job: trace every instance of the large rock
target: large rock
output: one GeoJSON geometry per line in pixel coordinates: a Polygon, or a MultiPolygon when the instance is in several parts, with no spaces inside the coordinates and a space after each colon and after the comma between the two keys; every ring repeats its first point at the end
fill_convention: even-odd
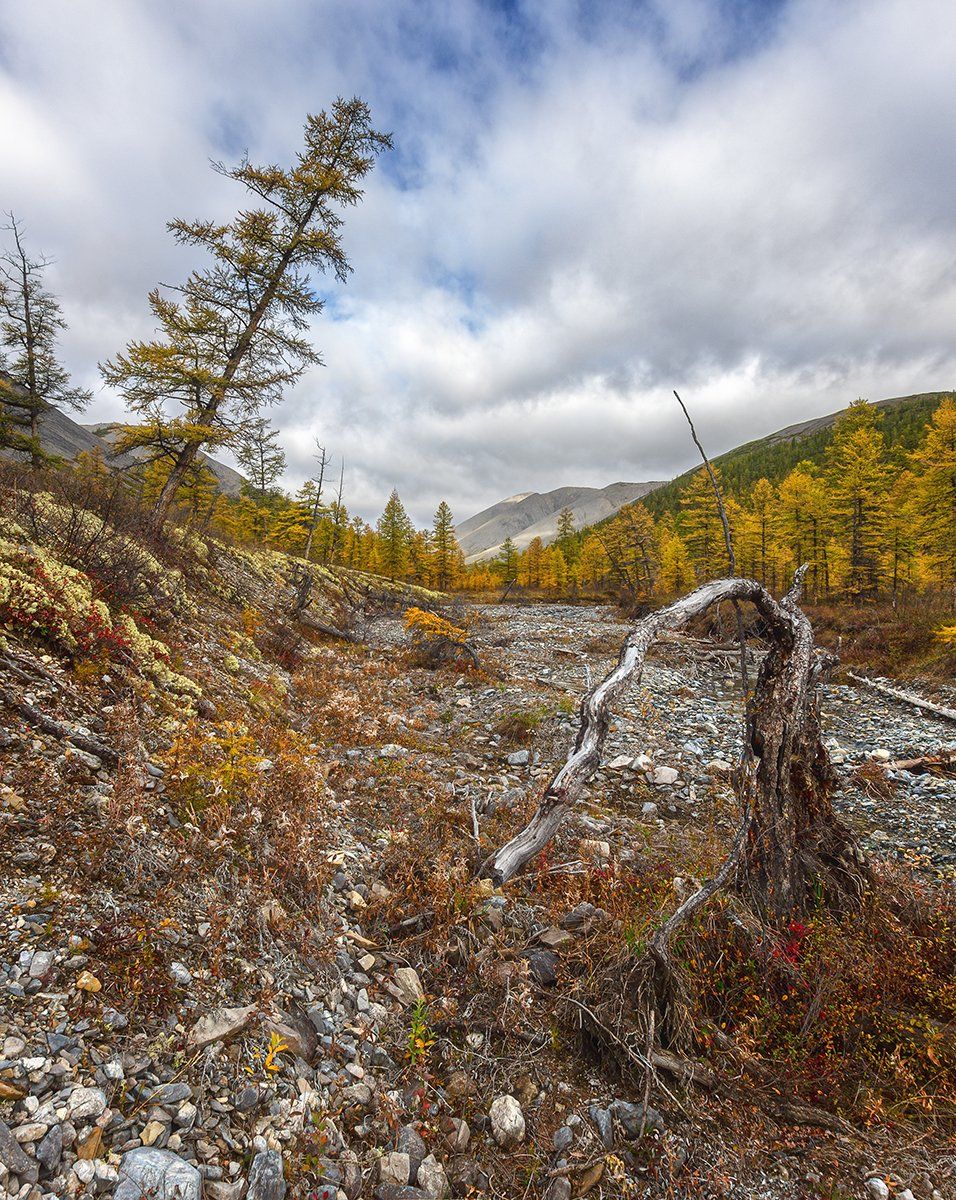
{"type": "Polygon", "coordinates": [[[503,1095],[496,1098],[491,1105],[490,1112],[491,1129],[496,1142],[503,1148],[508,1149],[516,1146],[524,1140],[526,1129],[526,1124],[520,1104],[514,1096],[503,1095]]]}
{"type": "Polygon", "coordinates": [[[257,1010],[255,1005],[233,1008],[220,1008],[199,1019],[189,1032],[187,1040],[192,1047],[200,1048],[218,1041],[224,1041],[234,1036],[248,1026],[257,1010]]]}
{"type": "Polygon", "coordinates": [[[281,1152],[269,1149],[257,1153],[250,1168],[246,1200],[283,1200],[286,1190],[281,1152]]]}
{"type": "Polygon", "coordinates": [[[67,1116],[74,1121],[85,1121],[94,1119],[102,1115],[107,1106],[106,1094],[101,1088],[79,1087],[73,1090],[67,1102],[67,1116]]]}
{"type": "Polygon", "coordinates": [[[418,973],[412,967],[398,967],[395,972],[394,980],[398,1000],[404,1005],[409,1006],[413,1005],[419,1000],[424,998],[424,991],[418,973]]]}
{"type": "Polygon", "coordinates": [[[138,1147],[124,1154],[119,1165],[119,1182],[112,1200],[142,1200],[146,1196],[152,1200],[200,1200],[202,1189],[202,1177],[196,1168],[171,1151],[147,1147],[138,1147]]]}
{"type": "Polygon", "coordinates": [[[29,1183],[35,1183],[39,1173],[37,1163],[26,1155],[14,1137],[10,1129],[4,1122],[0,1120],[0,1162],[8,1169],[10,1173],[29,1183]]]}

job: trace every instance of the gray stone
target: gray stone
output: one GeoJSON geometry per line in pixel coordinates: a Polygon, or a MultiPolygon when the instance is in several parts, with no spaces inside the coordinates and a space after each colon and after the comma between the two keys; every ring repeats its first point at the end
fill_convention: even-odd
{"type": "Polygon", "coordinates": [[[30,964],[29,973],[30,977],[36,979],[42,979],[48,974],[52,967],[54,960],[54,953],[51,951],[36,951],[33,956],[30,964]]]}
{"type": "Polygon", "coordinates": [[[449,1194],[449,1182],[444,1169],[433,1154],[429,1154],[422,1162],[418,1170],[417,1182],[422,1191],[435,1200],[443,1200],[449,1194]]]}
{"type": "Polygon", "coordinates": [[[571,1200],[572,1191],[570,1181],[567,1176],[558,1176],[551,1180],[544,1194],[544,1200],[571,1200]]]}
{"type": "Polygon", "coordinates": [[[498,1097],[493,1101],[489,1112],[492,1134],[498,1144],[506,1149],[515,1147],[524,1140],[526,1129],[525,1119],[519,1103],[515,1097],[506,1094],[498,1097]]]}
{"type": "Polygon", "coordinates": [[[615,1141],[612,1116],[610,1110],[593,1104],[589,1109],[589,1116],[597,1131],[604,1146],[609,1149],[614,1146],[615,1141]]]}
{"type": "Polygon", "coordinates": [[[36,1182],[39,1172],[37,1163],[27,1156],[13,1136],[10,1129],[4,1122],[0,1120],[0,1162],[8,1169],[10,1173],[31,1184],[36,1182]]]}
{"type": "Polygon", "coordinates": [[[555,1132],[553,1136],[553,1148],[556,1154],[560,1154],[569,1149],[574,1141],[574,1134],[570,1127],[566,1125],[562,1125],[555,1132]]]}
{"type": "Polygon", "coordinates": [[[192,1087],[184,1081],[176,1081],[161,1085],[148,1096],[149,1103],[163,1105],[177,1104],[192,1097],[192,1087]]]}
{"type": "Polygon", "coordinates": [[[665,1128],[664,1117],[650,1105],[645,1109],[643,1104],[636,1104],[621,1100],[615,1100],[610,1107],[610,1113],[621,1125],[628,1139],[634,1139],[641,1136],[642,1129],[663,1132],[665,1128]]]}
{"type": "Polygon", "coordinates": [[[49,1175],[55,1174],[59,1166],[63,1148],[63,1134],[62,1127],[58,1124],[51,1127],[36,1149],[36,1158],[44,1172],[49,1175]]]}
{"type": "Polygon", "coordinates": [[[411,1162],[408,1154],[398,1151],[391,1151],[384,1154],[379,1161],[379,1180],[382,1184],[398,1186],[406,1185],[412,1180],[411,1162]]]}
{"type": "Polygon", "coordinates": [[[424,999],[424,991],[418,974],[412,967],[398,967],[395,972],[394,980],[395,986],[399,994],[397,998],[403,1005],[410,1006],[420,999],[424,999]]]}
{"type": "Polygon", "coordinates": [[[507,757],[507,761],[510,766],[524,766],[528,764],[530,760],[530,751],[526,749],[510,753],[507,757]]]}
{"type": "Polygon", "coordinates": [[[528,959],[530,973],[535,982],[542,986],[554,986],[557,982],[557,975],[558,957],[552,950],[540,949],[532,952],[528,959]]]}
{"type": "Polygon", "coordinates": [[[196,1168],[171,1151],[149,1147],[138,1147],[124,1154],[119,1165],[119,1183],[114,1194],[114,1200],[142,1200],[146,1196],[152,1200],[200,1200],[202,1189],[202,1177],[196,1168]]]}
{"type": "Polygon", "coordinates": [[[227,1040],[243,1030],[252,1020],[257,1010],[255,1004],[241,1007],[217,1009],[201,1018],[191,1029],[187,1039],[190,1045],[196,1048],[201,1048],[214,1042],[227,1040]]]}
{"type": "Polygon", "coordinates": [[[106,1094],[101,1088],[77,1087],[70,1095],[67,1105],[67,1116],[74,1121],[92,1120],[102,1115],[107,1106],[106,1094]]]}
{"type": "Polygon", "coordinates": [[[286,1190],[281,1153],[275,1150],[265,1150],[258,1153],[253,1160],[249,1173],[247,1200],[283,1200],[286,1190]]]}
{"type": "Polygon", "coordinates": [[[428,1153],[427,1148],[421,1136],[413,1125],[405,1125],[399,1131],[396,1142],[398,1151],[408,1155],[413,1165],[409,1179],[413,1180],[418,1166],[428,1153]]]}
{"type": "Polygon", "coordinates": [[[244,1087],[235,1101],[237,1109],[242,1112],[245,1112],[255,1108],[259,1101],[260,1094],[258,1088],[252,1085],[248,1085],[244,1087]]]}

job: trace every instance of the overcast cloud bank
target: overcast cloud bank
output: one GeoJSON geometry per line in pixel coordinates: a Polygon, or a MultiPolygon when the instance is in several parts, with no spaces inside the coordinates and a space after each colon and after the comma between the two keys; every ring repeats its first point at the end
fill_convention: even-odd
{"type": "Polygon", "coordinates": [[[322,281],[330,301],[313,334],[327,366],[311,371],[274,415],[289,456],[288,486],[307,475],[314,436],[346,459],[346,501],[373,518],[395,485],[420,521],[445,497],[460,518],[514,491],[670,477],[695,459],[670,388],[686,394],[713,453],[865,395],[874,398],[956,385],[956,139],[956,8],[943,0],[741,3],[665,0],[638,4],[349,2],[183,0],[158,6],[139,0],[0,0],[0,122],[5,150],[0,205],[24,219],[31,246],[58,259],[51,278],[71,327],[63,348],[79,382],[97,389],[87,421],[122,418],[122,403],[100,386],[96,364],[151,328],[145,294],[158,281],[177,282],[194,263],[164,230],[170,216],[228,215],[244,201],[237,188],[208,170],[209,158],[285,160],[295,152],[303,118],[341,93],[369,100],[377,126],[393,132],[397,150],[373,173],[363,205],[348,214],[345,241],[356,272],[344,288],[322,281]]]}

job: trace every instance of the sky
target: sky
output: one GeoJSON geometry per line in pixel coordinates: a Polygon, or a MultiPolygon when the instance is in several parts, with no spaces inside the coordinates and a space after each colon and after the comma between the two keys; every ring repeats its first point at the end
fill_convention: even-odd
{"type": "Polygon", "coordinates": [[[512,493],[670,477],[695,463],[695,453],[671,390],[680,391],[711,454],[848,402],[956,387],[956,5],[947,0],[297,0],[0,0],[0,207],[23,221],[30,248],[56,259],[47,276],[70,326],[62,341],[63,361],[95,397],[83,420],[123,420],[123,399],[103,386],[96,365],[153,329],[146,296],[158,282],[175,284],[203,260],[175,245],[164,224],[173,217],[228,217],[246,202],[241,186],[210,171],[209,160],[292,161],[306,114],[329,106],[337,95],[361,95],[395,144],[368,179],[363,203],[345,214],[344,244],[354,270],[346,284],[315,280],[327,303],[310,334],[323,358],[271,414],[288,456],[287,488],[309,476],[316,438],[345,466],[345,503],[374,520],[394,486],[420,524],[445,497],[459,520],[512,493]]]}

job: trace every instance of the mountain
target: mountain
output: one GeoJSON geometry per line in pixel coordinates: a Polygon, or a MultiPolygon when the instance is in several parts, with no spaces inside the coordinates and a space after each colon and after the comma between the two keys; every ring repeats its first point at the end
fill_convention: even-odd
{"type": "MultiPolygon", "coordinates": [[[[48,454],[72,461],[82,452],[90,453],[98,449],[105,455],[109,465],[122,469],[131,466],[136,459],[131,453],[111,458],[112,445],[121,428],[120,424],[104,422],[89,424],[82,424],[74,420],[61,410],[51,405],[44,414],[40,435],[41,446],[48,454]]],[[[204,454],[200,454],[200,459],[215,476],[221,490],[227,495],[238,496],[245,478],[232,468],[204,454]]],[[[17,387],[8,376],[1,372],[7,387],[17,387]]]]}
{"type": "MultiPolygon", "coordinates": [[[[239,472],[201,452],[199,458],[215,477],[221,491],[227,495],[236,496],[240,494],[244,478],[239,472]]],[[[88,433],[109,453],[112,444],[123,428],[117,423],[97,423],[88,425],[77,425],[76,427],[88,433]]],[[[130,464],[130,455],[124,455],[113,461],[122,466],[130,464]]]]}
{"type": "Polygon", "coordinates": [[[462,522],[456,528],[456,535],[468,562],[496,556],[506,538],[511,537],[517,547],[522,550],[537,536],[546,544],[556,540],[559,514],[567,507],[573,512],[576,529],[591,525],[613,515],[624,506],[644,496],[662,485],[658,482],[616,482],[601,489],[590,487],[562,487],[546,493],[529,492],[510,497],[495,504],[462,522]]]}
{"type": "MultiPolygon", "coordinates": [[[[779,483],[793,467],[803,460],[821,464],[836,421],[845,408],[836,412],[791,425],[717,456],[712,460],[719,467],[724,488],[730,494],[745,494],[758,479],[765,477],[772,483],[779,483]]],[[[953,396],[954,392],[931,392],[891,398],[875,402],[873,406],[883,412],[882,428],[888,447],[897,452],[913,450],[922,437],[926,423],[942,401],[953,396]]],[[[694,474],[700,468],[699,464],[655,490],[644,502],[655,517],[678,509],[680,496],[694,474]]]]}
{"type": "MultiPolygon", "coordinates": [[[[680,497],[699,465],[668,482],[614,483],[603,489],[565,487],[546,493],[522,493],[501,501],[459,524],[456,531],[468,563],[495,556],[508,535],[521,550],[537,535],[546,544],[556,539],[558,515],[564,506],[573,509],[576,530],[603,523],[628,503],[640,498],[655,517],[678,510],[680,497]]],[[[778,484],[795,465],[804,460],[821,464],[840,411],[796,423],[714,457],[727,494],[744,494],[761,477],[778,484]]],[[[940,391],[889,398],[873,403],[883,414],[882,427],[889,450],[902,454],[915,448],[922,437],[927,422],[941,402],[955,393],[940,391]]]]}

